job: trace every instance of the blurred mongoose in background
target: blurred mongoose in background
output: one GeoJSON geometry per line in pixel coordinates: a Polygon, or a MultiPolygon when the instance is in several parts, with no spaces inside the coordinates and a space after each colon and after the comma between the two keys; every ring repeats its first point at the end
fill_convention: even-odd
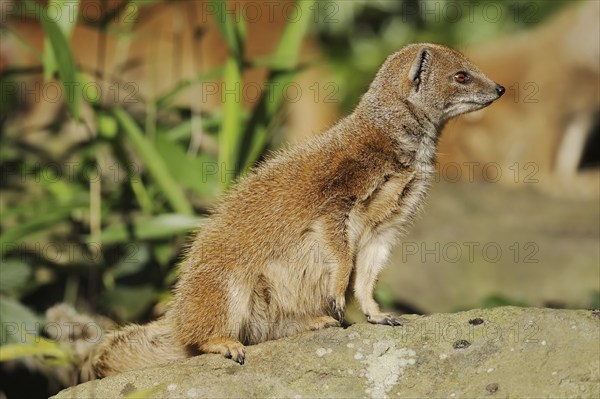
{"type": "Polygon", "coordinates": [[[100,377],[136,368],[146,367],[202,353],[219,353],[241,364],[245,361],[244,346],[312,330],[340,325],[344,318],[345,294],[353,275],[352,290],[369,323],[397,326],[402,322],[392,314],[382,313],[373,298],[375,283],[393,245],[399,239],[421,207],[434,172],[436,147],[441,129],[450,118],[486,107],[503,95],[505,89],[489,78],[457,51],[440,45],[413,44],[388,57],[354,111],[323,134],[295,147],[279,152],[243,178],[224,198],[195,238],[186,255],[170,308],[163,318],[144,326],[129,326],[112,334],[91,356],[83,371],[87,378],[100,377]]]}

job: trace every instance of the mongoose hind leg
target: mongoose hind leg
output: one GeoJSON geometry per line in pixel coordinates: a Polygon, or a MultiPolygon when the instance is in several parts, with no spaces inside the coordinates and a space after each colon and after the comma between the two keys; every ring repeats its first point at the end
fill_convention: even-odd
{"type": "Polygon", "coordinates": [[[343,323],[346,303],[345,302],[345,293],[347,289],[352,269],[352,260],[341,256],[336,268],[332,272],[331,280],[327,299],[332,315],[339,323],[343,323]]]}
{"type": "Polygon", "coordinates": [[[330,276],[328,286],[327,299],[333,317],[342,323],[344,319],[345,305],[345,295],[350,279],[354,264],[353,257],[354,251],[346,233],[346,216],[355,201],[344,198],[332,198],[326,206],[332,211],[323,217],[319,222],[320,232],[320,241],[325,243],[329,253],[328,262],[327,260],[330,276]]]}
{"type": "Polygon", "coordinates": [[[199,346],[200,350],[205,353],[212,353],[221,354],[227,358],[235,361],[240,364],[244,364],[245,358],[245,353],[244,346],[241,342],[229,337],[222,337],[218,338],[212,338],[199,346]]]}

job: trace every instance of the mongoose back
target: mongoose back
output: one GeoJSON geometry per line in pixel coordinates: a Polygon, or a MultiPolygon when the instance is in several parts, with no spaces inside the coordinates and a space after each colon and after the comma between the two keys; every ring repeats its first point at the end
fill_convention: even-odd
{"type": "Polygon", "coordinates": [[[201,353],[219,353],[241,364],[245,361],[244,346],[312,330],[341,325],[344,316],[345,296],[353,274],[352,290],[368,322],[396,326],[402,323],[392,314],[382,313],[372,294],[376,281],[392,247],[405,231],[421,206],[434,172],[436,146],[441,129],[450,118],[485,107],[504,94],[504,88],[489,78],[457,51],[440,45],[413,44],[388,57],[354,111],[323,134],[295,147],[279,152],[242,179],[223,199],[188,249],[170,308],[162,319],[144,326],[130,326],[108,338],[94,353],[85,372],[89,376],[101,377],[130,369],[150,366],[201,353]]]}

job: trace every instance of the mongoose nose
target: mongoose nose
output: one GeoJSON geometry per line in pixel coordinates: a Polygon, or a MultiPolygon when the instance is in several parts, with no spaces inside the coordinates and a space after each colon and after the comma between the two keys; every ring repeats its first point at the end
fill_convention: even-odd
{"type": "Polygon", "coordinates": [[[499,85],[496,86],[496,91],[499,97],[501,97],[505,92],[505,88],[503,86],[499,85]]]}

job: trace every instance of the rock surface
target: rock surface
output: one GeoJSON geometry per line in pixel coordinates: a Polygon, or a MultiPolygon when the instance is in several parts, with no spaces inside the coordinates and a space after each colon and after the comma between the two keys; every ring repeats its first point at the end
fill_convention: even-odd
{"type": "Polygon", "coordinates": [[[433,185],[423,214],[396,247],[379,280],[381,285],[385,285],[395,299],[423,313],[442,313],[479,307],[491,296],[502,296],[512,303],[543,308],[549,304],[571,309],[599,307],[597,296],[600,289],[600,223],[600,208],[597,200],[578,201],[547,197],[531,187],[524,189],[509,189],[500,184],[452,183],[443,180],[443,172],[441,181],[433,185]]]}
{"type": "Polygon", "coordinates": [[[248,347],[246,361],[243,367],[218,355],[204,355],[159,367],[129,372],[70,388],[59,393],[53,398],[119,398],[127,396],[141,398],[225,398],[229,397],[294,398],[358,397],[377,398],[518,398],[522,397],[551,398],[600,398],[600,314],[592,311],[505,307],[427,316],[404,316],[404,327],[389,327],[359,323],[346,328],[332,328],[248,347]]]}

